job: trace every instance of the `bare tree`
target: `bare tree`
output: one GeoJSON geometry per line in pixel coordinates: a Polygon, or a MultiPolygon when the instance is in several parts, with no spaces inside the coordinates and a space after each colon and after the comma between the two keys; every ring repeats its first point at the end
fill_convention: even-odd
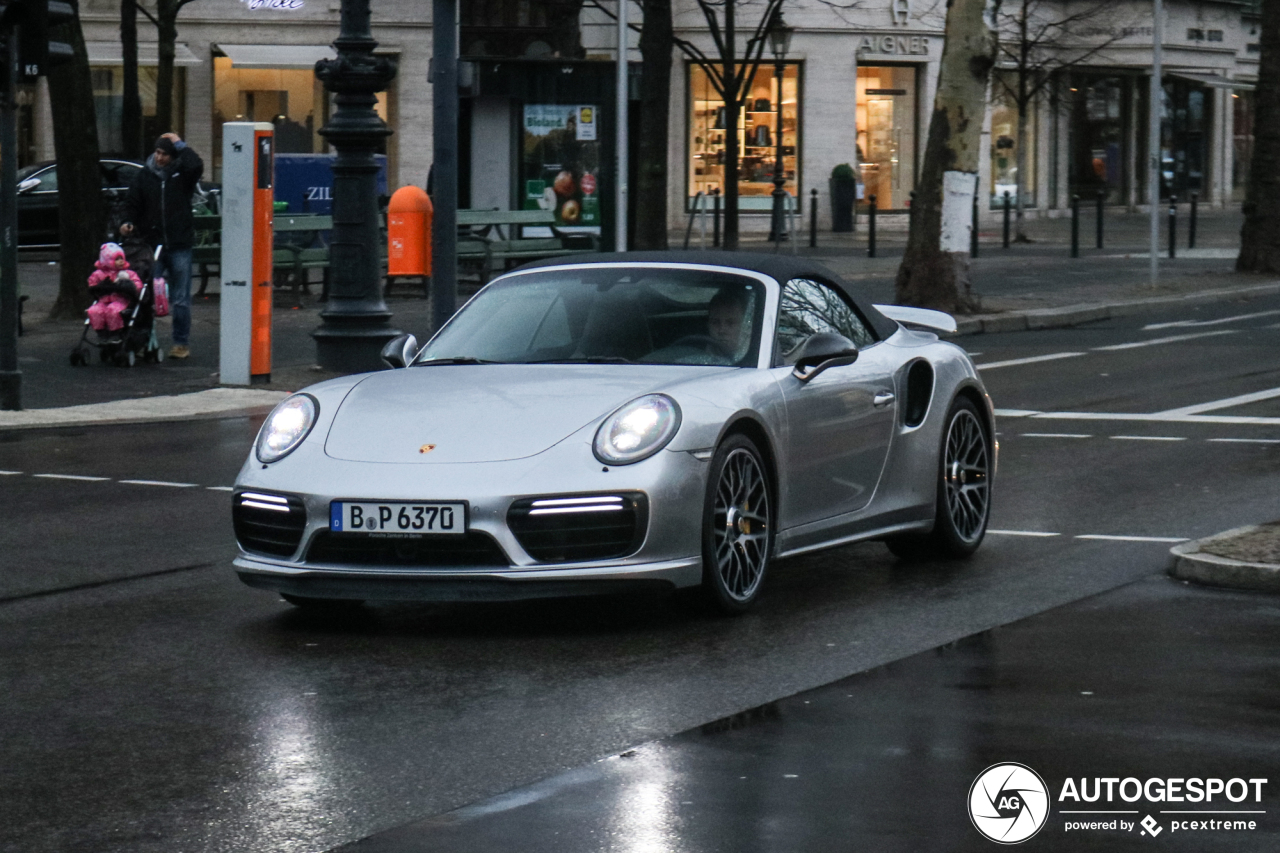
{"type": "Polygon", "coordinates": [[[640,41],[641,57],[640,98],[641,102],[635,204],[634,246],[638,249],[668,249],[667,214],[667,184],[669,171],[667,158],[670,93],[671,60],[675,42],[672,17],[672,0],[641,0],[644,20],[640,41]]]}
{"type": "Polygon", "coordinates": [[[1013,0],[1009,5],[1002,5],[996,16],[999,40],[998,68],[1009,69],[1006,74],[996,74],[993,92],[1003,94],[1014,106],[1017,111],[1015,197],[1016,217],[1015,242],[1029,242],[1024,232],[1024,199],[1030,115],[1035,102],[1058,75],[1084,63],[1109,47],[1120,37],[1122,30],[1113,24],[1114,0],[1064,6],[1059,0],[1013,0]]]}
{"type": "Polygon", "coordinates": [[[998,48],[994,19],[999,10],[1001,0],[950,0],[946,15],[945,38],[938,83],[920,179],[910,213],[908,244],[895,281],[895,299],[900,303],[949,311],[972,311],[976,306],[969,283],[968,252],[971,212],[976,194],[982,125],[985,114],[989,76],[998,48]]]}
{"type": "Polygon", "coordinates": [[[154,20],[158,31],[158,54],[156,104],[156,126],[160,133],[168,132],[174,129],[173,120],[173,87],[177,32],[177,18],[180,10],[195,0],[157,0],[154,20]]]}
{"type": "Polygon", "coordinates": [[[123,85],[122,118],[122,154],[129,157],[138,157],[143,153],[142,128],[142,111],[138,80],[137,0],[121,0],[121,17],[120,28],[122,51],[123,85]]]}
{"type": "Polygon", "coordinates": [[[1280,79],[1280,0],[1268,0],[1261,4],[1261,52],[1255,103],[1254,148],[1243,210],[1245,219],[1241,234],[1241,246],[1236,265],[1237,270],[1275,273],[1280,272],[1280,87],[1274,82],[1280,79]]]}
{"type": "Polygon", "coordinates": [[[55,146],[57,157],[60,230],[60,276],[59,293],[51,312],[51,318],[79,318],[90,302],[86,279],[92,270],[106,226],[106,210],[102,200],[102,184],[96,116],[87,52],[80,24],[78,0],[68,0],[76,14],[72,20],[51,29],[51,40],[72,45],[73,57],[70,61],[52,66],[48,78],[55,146]]]}

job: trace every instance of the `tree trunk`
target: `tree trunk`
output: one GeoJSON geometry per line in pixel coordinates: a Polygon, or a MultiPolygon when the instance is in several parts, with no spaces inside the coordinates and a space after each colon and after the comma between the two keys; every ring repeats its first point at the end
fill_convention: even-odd
{"type": "Polygon", "coordinates": [[[122,125],[122,154],[127,157],[140,157],[143,153],[142,126],[142,110],[138,82],[137,41],[137,13],[136,0],[121,0],[121,18],[120,27],[122,51],[123,78],[122,125]]]}
{"type": "Polygon", "coordinates": [[[156,102],[156,119],[157,135],[177,131],[173,124],[173,93],[175,46],[177,35],[176,19],[180,8],[178,0],[161,0],[157,7],[158,33],[158,56],[156,102]]]}
{"type": "Polygon", "coordinates": [[[725,82],[725,143],[724,184],[722,191],[724,198],[723,248],[731,251],[739,249],[738,195],[739,183],[739,151],[738,120],[740,113],[740,92],[734,82],[737,69],[736,65],[735,0],[725,0],[724,27],[723,78],[725,82]]]}
{"type": "Polygon", "coordinates": [[[1258,81],[1272,81],[1270,85],[1259,85],[1255,93],[1254,147],[1244,208],[1245,220],[1241,234],[1241,247],[1236,266],[1239,271],[1280,273],[1280,87],[1273,82],[1280,79],[1280,0],[1270,0],[1262,4],[1261,54],[1258,81]]]}
{"type": "Polygon", "coordinates": [[[77,15],[70,22],[51,28],[50,39],[71,44],[75,57],[69,62],[52,66],[48,76],[55,147],[58,165],[60,236],[60,280],[58,296],[50,314],[52,318],[79,318],[91,301],[87,290],[87,279],[93,268],[106,227],[106,213],[103,197],[97,125],[88,57],[79,21],[77,0],[69,0],[77,15]]]}
{"type": "Polygon", "coordinates": [[[968,252],[973,204],[976,191],[982,126],[985,113],[989,75],[995,60],[997,40],[986,0],[951,0],[947,13],[943,54],[921,176],[911,208],[908,244],[895,281],[895,298],[899,303],[953,312],[965,312],[977,309],[969,283],[968,252]]]}
{"type": "Polygon", "coordinates": [[[671,0],[647,0],[643,3],[644,21],[639,45],[642,57],[640,85],[641,111],[637,165],[635,244],[637,249],[659,250],[668,248],[667,213],[668,163],[667,153],[671,66],[674,45],[671,0]]]}

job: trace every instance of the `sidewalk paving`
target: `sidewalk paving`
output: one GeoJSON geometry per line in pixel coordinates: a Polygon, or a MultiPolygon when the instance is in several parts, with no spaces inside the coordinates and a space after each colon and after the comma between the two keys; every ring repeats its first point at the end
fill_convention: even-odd
{"type": "MultiPolygon", "coordinates": [[[[999,248],[999,231],[982,226],[980,256],[971,262],[973,288],[982,301],[983,315],[960,318],[961,333],[1045,328],[1089,322],[1140,311],[1154,303],[1238,300],[1280,291],[1280,282],[1269,276],[1235,273],[1233,260],[1242,218],[1238,210],[1203,210],[1200,217],[1197,252],[1162,261],[1158,288],[1149,285],[1145,215],[1107,212],[1107,249],[1082,248],[1080,259],[1068,258],[1069,219],[1028,220],[1025,231],[1034,242],[999,248]]],[[[0,414],[0,427],[138,420],[257,412],[272,399],[257,392],[287,393],[336,375],[316,368],[313,332],[320,324],[319,284],[296,305],[288,292],[277,293],[273,325],[273,369],[270,383],[237,393],[201,396],[199,404],[180,402],[184,396],[218,388],[219,288],[215,278],[206,297],[193,299],[192,358],[124,369],[97,364],[72,368],[68,357],[82,331],[82,321],[48,319],[58,286],[58,266],[48,256],[24,255],[19,272],[22,289],[29,297],[24,314],[26,335],[18,341],[23,407],[30,410],[66,409],[133,400],[129,406],[82,408],[60,415],[0,414]]],[[[874,302],[892,302],[894,279],[906,241],[905,217],[890,217],[877,236],[878,258],[866,258],[865,218],[853,234],[818,233],[818,247],[809,249],[805,230],[796,252],[819,259],[863,289],[874,302]]],[[[387,301],[394,327],[426,339],[432,330],[431,303],[405,287],[387,301]]],[[[764,234],[743,234],[743,250],[773,252],[764,234]]],[[[168,348],[169,320],[159,320],[159,337],[168,348]]],[[[1092,240],[1092,219],[1082,215],[1081,234],[1092,240]]],[[[672,235],[672,246],[681,246],[683,231],[672,235]]],[[[690,246],[699,245],[696,232],[690,246]]]]}

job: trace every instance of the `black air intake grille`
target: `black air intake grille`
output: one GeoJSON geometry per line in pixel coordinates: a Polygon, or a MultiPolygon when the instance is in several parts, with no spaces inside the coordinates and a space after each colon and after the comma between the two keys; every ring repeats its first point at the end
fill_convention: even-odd
{"type": "Polygon", "coordinates": [[[233,495],[233,524],[236,537],[241,547],[247,551],[285,557],[292,556],[297,550],[305,529],[307,516],[302,500],[297,497],[258,492],[246,491],[233,495]]]}
{"type": "Polygon", "coordinates": [[[307,554],[307,562],[342,565],[369,565],[419,567],[509,567],[510,562],[496,542],[486,534],[473,531],[461,536],[443,536],[412,539],[386,538],[356,534],[337,534],[323,530],[315,535],[307,554]]]}
{"type": "Polygon", "coordinates": [[[539,562],[582,562],[625,557],[638,550],[643,541],[647,527],[647,498],[639,492],[608,495],[550,496],[518,499],[508,511],[508,526],[526,552],[539,562]]]}

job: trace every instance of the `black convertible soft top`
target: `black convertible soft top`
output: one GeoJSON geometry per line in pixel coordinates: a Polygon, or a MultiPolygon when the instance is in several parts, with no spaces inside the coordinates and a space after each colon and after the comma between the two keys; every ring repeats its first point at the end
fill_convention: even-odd
{"type": "Polygon", "coordinates": [[[666,263],[743,269],[772,277],[781,284],[795,278],[812,279],[834,287],[847,297],[874,328],[878,338],[884,340],[899,329],[897,322],[883,315],[851,285],[823,264],[802,256],[766,253],[718,251],[637,251],[622,253],[594,253],[547,259],[522,265],[521,270],[583,264],[626,263],[642,264],[666,263]]]}

